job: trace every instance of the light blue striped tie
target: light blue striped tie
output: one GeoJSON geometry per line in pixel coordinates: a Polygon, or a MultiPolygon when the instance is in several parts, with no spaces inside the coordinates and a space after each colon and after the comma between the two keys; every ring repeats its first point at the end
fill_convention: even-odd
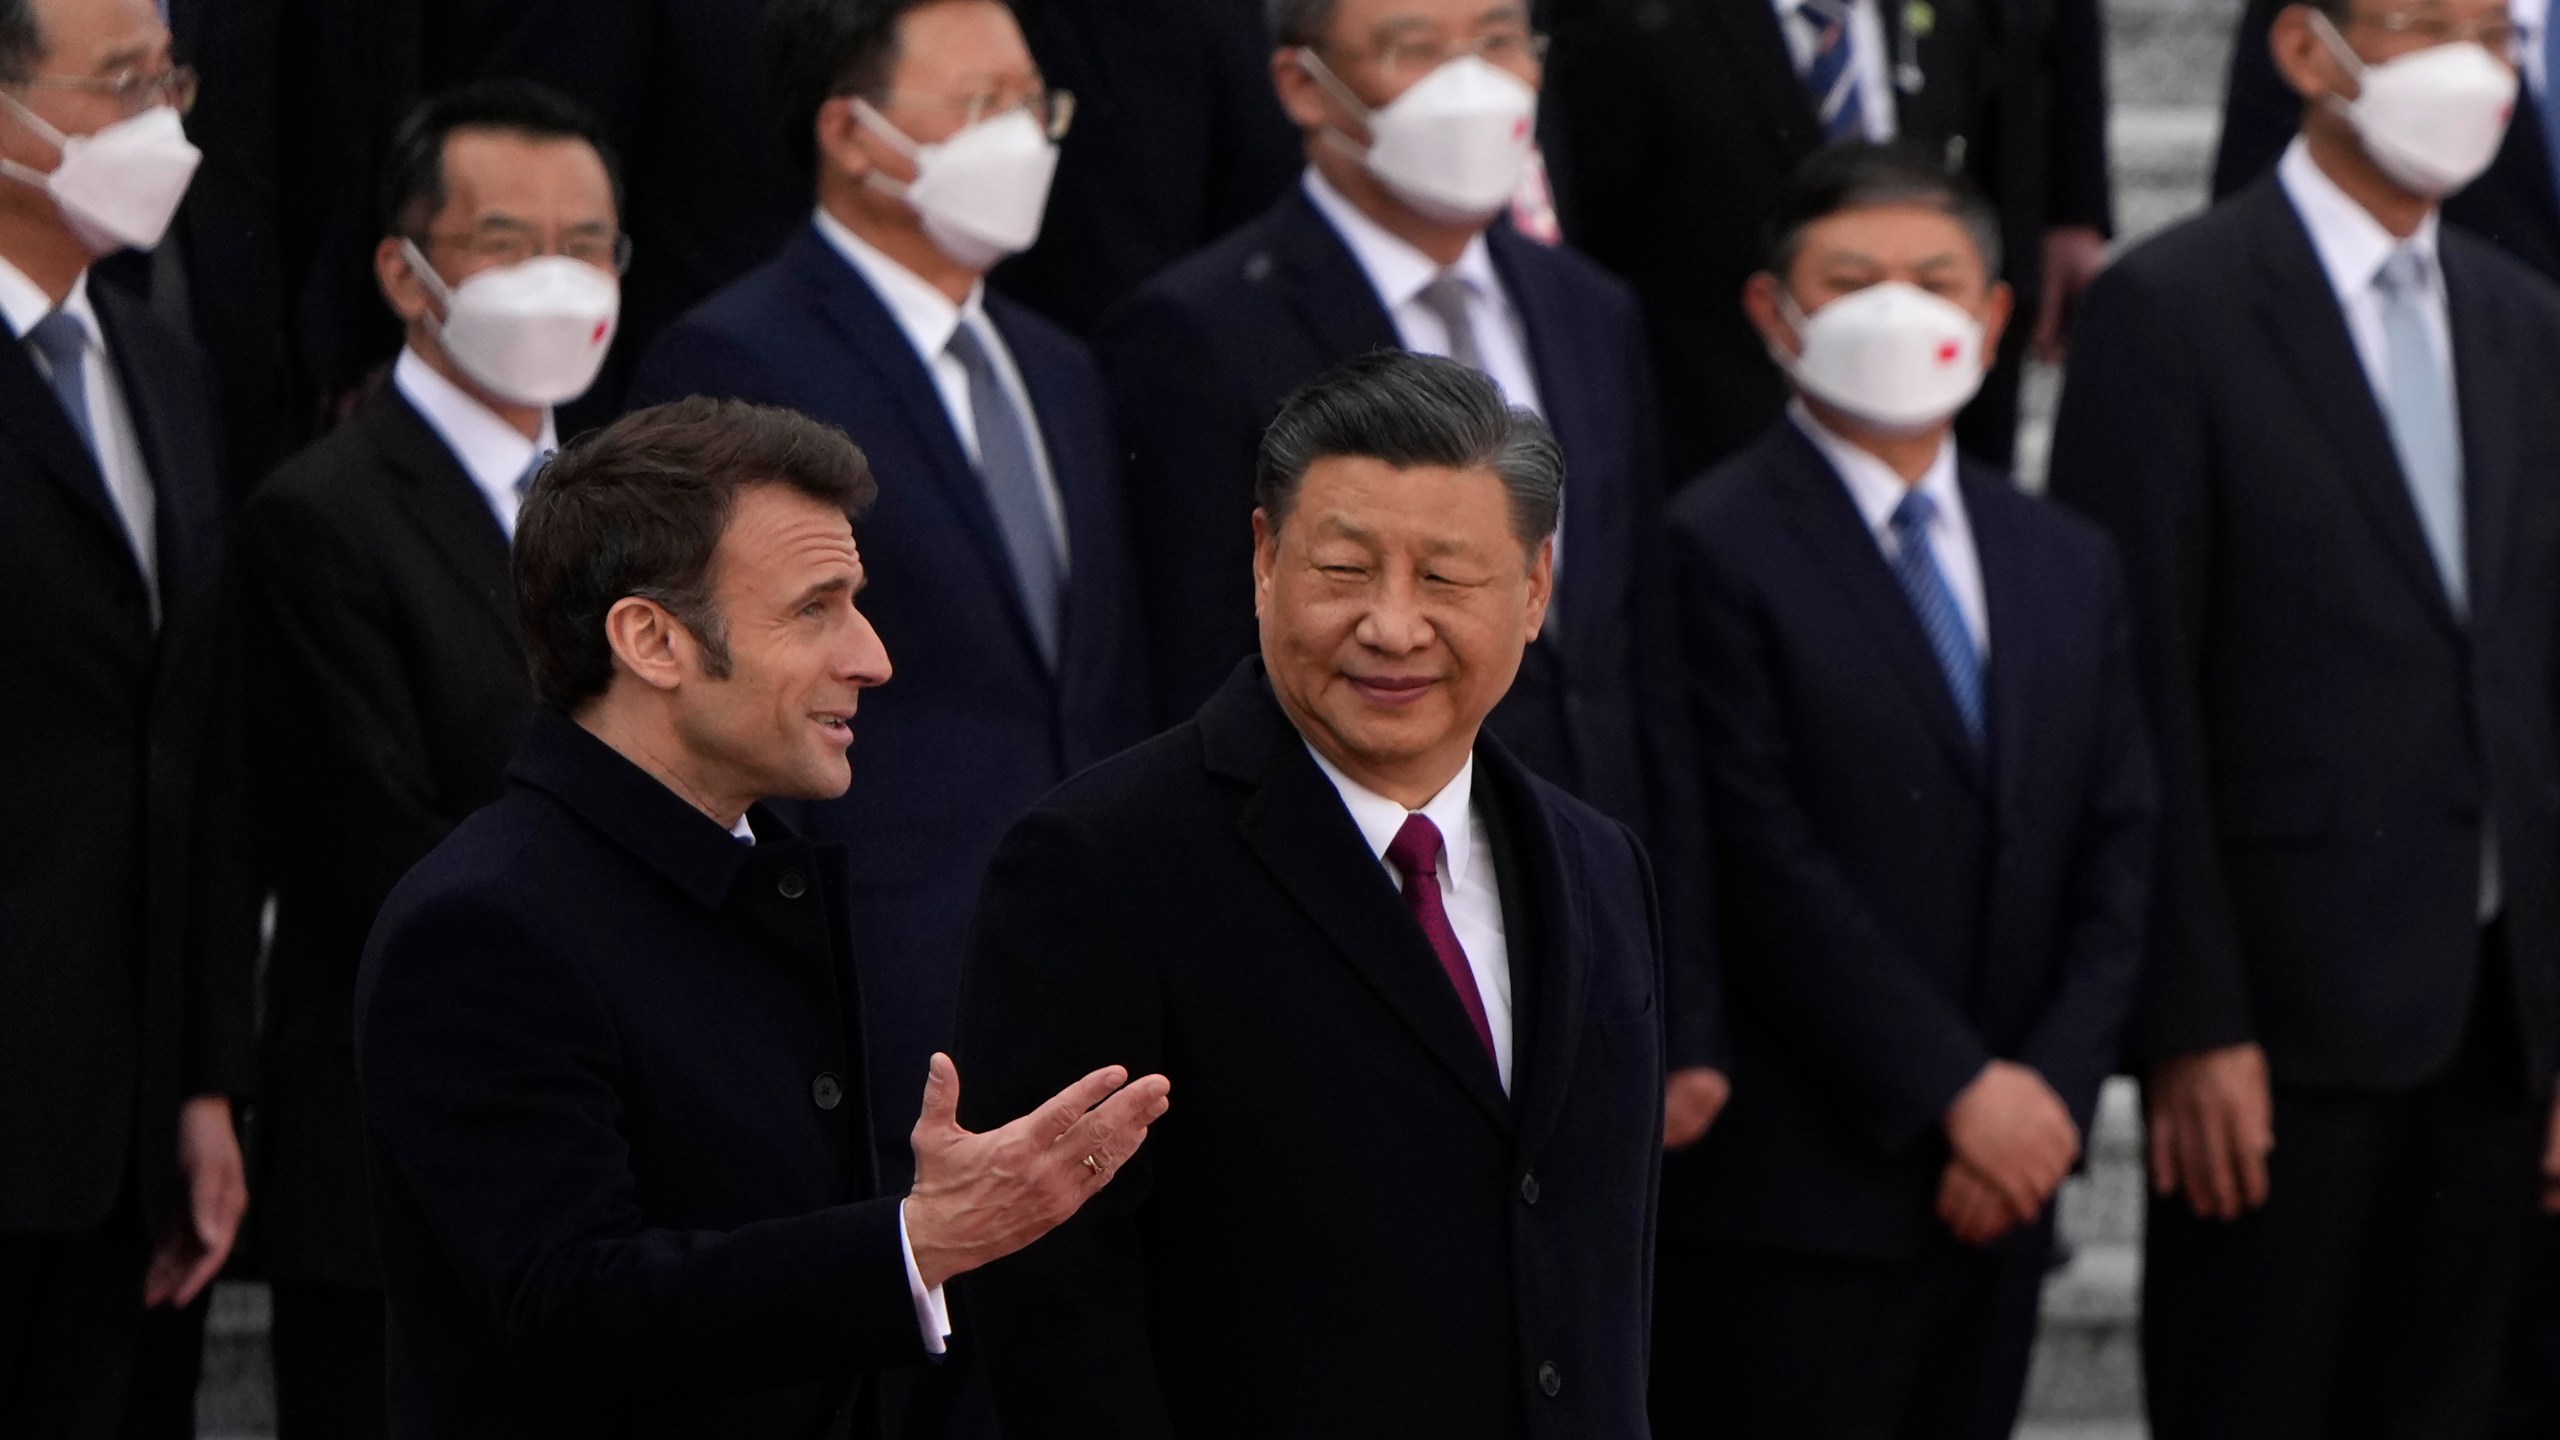
{"type": "Polygon", "coordinates": [[[1889,521],[1896,541],[1891,567],[1907,595],[1941,667],[1962,723],[1978,752],[1984,745],[1985,731],[1982,662],[1953,593],[1934,556],[1927,529],[1937,512],[1936,502],[1923,492],[1911,491],[1898,503],[1889,521]]]}
{"type": "Polygon", "coordinates": [[[2383,297],[2382,313],[2386,350],[2386,414],[2394,446],[2429,549],[2455,612],[2467,614],[2467,577],[2461,436],[2451,392],[2426,320],[2425,303],[2431,292],[2428,258],[2418,250],[2405,247],[2394,252],[2379,271],[2375,282],[2383,297]]]}

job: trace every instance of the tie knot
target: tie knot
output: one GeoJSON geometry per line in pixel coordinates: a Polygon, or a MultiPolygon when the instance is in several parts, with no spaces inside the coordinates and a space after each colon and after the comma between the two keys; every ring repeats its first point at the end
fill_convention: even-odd
{"type": "Polygon", "coordinates": [[[77,363],[88,345],[89,335],[86,325],[75,315],[58,308],[49,312],[30,328],[25,338],[45,359],[49,367],[59,370],[64,366],[77,363]]]}
{"type": "Polygon", "coordinates": [[[2388,296],[2414,296],[2423,292],[2429,279],[2429,264],[2426,254],[2413,246],[2405,246],[2393,251],[2376,274],[2376,286],[2388,296]]]}
{"type": "Polygon", "coordinates": [[[1418,296],[1426,306],[1444,319],[1452,315],[1464,315],[1473,295],[1473,287],[1470,281],[1452,271],[1443,270],[1421,289],[1418,296]]]}
{"type": "Polygon", "coordinates": [[[1435,824],[1426,815],[1414,813],[1409,815],[1385,853],[1385,858],[1409,884],[1425,877],[1436,877],[1442,837],[1435,824]]]}
{"type": "Polygon", "coordinates": [[[1922,491],[1914,490],[1905,495],[1897,504],[1890,517],[1891,526],[1898,535],[1908,536],[1925,530],[1937,513],[1937,505],[1934,499],[1922,491]]]}
{"type": "Polygon", "coordinates": [[[990,361],[986,345],[965,314],[954,328],[945,350],[972,372],[990,369],[990,361]]]}

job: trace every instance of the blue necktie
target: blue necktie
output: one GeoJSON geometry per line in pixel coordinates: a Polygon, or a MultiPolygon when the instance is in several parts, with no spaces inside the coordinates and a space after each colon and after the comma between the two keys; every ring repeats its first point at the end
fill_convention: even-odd
{"type": "Polygon", "coordinates": [[[45,314],[24,337],[44,361],[49,383],[72,425],[94,459],[98,453],[89,410],[83,361],[89,338],[85,325],[76,317],[58,308],[45,314]]]}
{"type": "Polygon", "coordinates": [[[1863,137],[1865,131],[1862,88],[1857,65],[1852,22],[1854,0],[1801,0],[1795,17],[1815,31],[1815,49],[1802,77],[1826,142],[1863,137]]]}
{"type": "Polygon", "coordinates": [[[2431,292],[2427,257],[2406,246],[2391,254],[2374,281],[2381,293],[2386,356],[2385,414],[2404,478],[2448,599],[2457,613],[2467,613],[2467,577],[2461,436],[2453,401],[2427,322],[2426,302],[2431,292]]]}
{"type": "Polygon", "coordinates": [[[962,319],[946,346],[966,372],[979,453],[979,472],[1044,662],[1054,671],[1058,658],[1064,563],[1025,419],[998,378],[986,346],[968,319],[962,319]]]}
{"type": "Polygon", "coordinates": [[[1896,544],[1891,567],[1909,599],[1941,667],[1960,718],[1978,752],[1985,742],[1982,663],[1953,593],[1935,559],[1927,530],[1937,511],[1936,501],[1916,490],[1905,495],[1893,512],[1889,522],[1896,544]]]}

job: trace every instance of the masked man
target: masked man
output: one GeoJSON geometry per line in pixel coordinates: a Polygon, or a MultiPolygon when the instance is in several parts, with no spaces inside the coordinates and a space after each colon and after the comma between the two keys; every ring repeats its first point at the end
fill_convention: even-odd
{"type": "Polygon", "coordinates": [[[534,704],[516,618],[509,558],[521,497],[556,442],[551,407],[580,395],[597,374],[616,322],[623,245],[614,165],[591,122],[567,102],[527,81],[491,81],[433,97],[406,119],[388,154],[377,280],[409,336],[389,378],[344,425],[290,461],[257,490],[240,519],[238,569],[261,856],[279,905],[267,974],[263,1125],[257,1163],[261,1260],[273,1286],[279,1434],[284,1438],[381,1435],[385,1421],[383,1300],[369,1221],[350,1017],[358,962],[377,911],[396,882],[461,820],[496,797],[534,704]]]}
{"type": "Polygon", "coordinates": [[[170,35],[150,0],[14,0],[0,6],[0,314],[15,343],[0,346],[0,601],[19,622],[0,730],[0,986],[0,1433],[80,1439],[120,1434],[144,1305],[192,1302],[224,1264],[246,1201],[230,1099],[248,1088],[255,896],[237,845],[238,760],[218,693],[225,671],[216,652],[222,504],[208,385],[189,345],[135,300],[93,277],[94,260],[160,242],[199,161],[179,119],[197,92],[194,74],[171,63],[170,35]]]}
{"type": "MultiPolygon", "coordinates": [[[[777,256],[675,324],[642,360],[633,404],[704,394],[781,405],[836,424],[858,439],[883,481],[865,528],[881,557],[862,602],[900,658],[901,678],[865,704],[866,783],[807,812],[811,833],[849,846],[856,959],[863,973],[879,1133],[901,1134],[917,1119],[915,1077],[950,1031],[967,917],[985,864],[1006,824],[1066,776],[1144,737],[1145,674],[1125,561],[1118,456],[1100,376],[1081,344],[1019,304],[986,292],[985,271],[1036,239],[1074,100],[1047,87],[1008,8],[995,0],[791,0],[770,10],[777,91],[797,121],[794,143],[815,184],[815,213],[777,256]]],[[[892,1179],[906,1162],[884,1155],[892,1179]]]]}
{"type": "Polygon", "coordinates": [[[2547,391],[2560,359],[2560,296],[2506,252],[2438,222],[2438,205],[2491,163],[2515,103],[2517,29],[2501,0],[2395,10],[2333,1],[2288,7],[2274,24],[2274,58],[2302,102],[2300,131],[2272,174],[2121,260],[2092,292],[2052,452],[2053,492],[2102,520],[2123,546],[2161,772],[2163,842],[2144,1005],[2133,1030],[2146,1085],[2153,1179],[2143,1313],[2151,1421],[2158,1436],[2484,1436],[2535,1189],[2560,1195],[2549,1091],[2560,1037],[2560,486],[2560,420],[2547,391]]]}
{"type": "Polygon", "coordinates": [[[1736,1098],[1716,1130],[1667,1174],[1653,1372],[1655,1433],[2005,1440],[2015,1425],[2054,1225],[2052,1195],[2075,1163],[2131,1002],[2152,839],[2152,795],[2114,551],[2092,527],[2016,492],[2003,475],[1958,456],[1951,434],[2011,315],[1992,210],[1922,153],[1852,142],[1808,159],[1773,224],[1773,249],[1745,303],[1796,392],[1788,419],[1676,500],[1672,520],[1701,770],[1710,778],[1736,1098]]]}

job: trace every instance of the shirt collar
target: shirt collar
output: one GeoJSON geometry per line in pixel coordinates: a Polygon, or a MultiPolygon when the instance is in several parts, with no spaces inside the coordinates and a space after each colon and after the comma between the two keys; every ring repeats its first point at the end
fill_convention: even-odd
{"type": "Polygon", "coordinates": [[[404,348],[393,368],[393,385],[438,435],[476,485],[512,512],[519,498],[514,487],[536,458],[559,448],[553,412],[545,408],[538,437],[531,440],[424,360],[413,348],[404,348]]]}
{"type": "MultiPolygon", "coordinates": [[[[23,337],[56,306],[40,287],[12,262],[0,257],[0,317],[5,319],[13,335],[23,337]]],[[[93,343],[99,343],[100,330],[87,288],[87,272],[85,268],[76,279],[59,308],[79,319],[87,330],[93,343]]]]}
{"type": "MultiPolygon", "coordinates": [[[[1821,424],[1800,398],[1789,403],[1788,416],[1837,472],[1865,523],[1873,532],[1887,529],[1893,512],[1912,488],[1883,460],[1821,424]]],[[[1962,513],[1953,440],[1944,438],[1917,488],[1935,502],[1939,516],[1962,513]]]]}
{"type": "Polygon", "coordinates": [[[757,844],[757,838],[747,814],[743,811],[734,825],[730,828],[730,833],[739,840],[749,845],[757,844]]]}
{"type": "Polygon", "coordinates": [[[964,302],[956,306],[942,291],[859,236],[821,206],[814,214],[814,223],[821,236],[853,267],[878,297],[919,354],[929,364],[943,353],[964,317],[984,327],[984,280],[973,286],[964,302]]]}
{"type": "Polygon", "coordinates": [[[1309,753],[1334,786],[1369,847],[1381,861],[1410,815],[1418,812],[1431,820],[1443,839],[1445,866],[1452,888],[1466,884],[1472,856],[1473,820],[1471,804],[1473,761],[1471,752],[1455,777],[1417,811],[1408,811],[1404,806],[1353,781],[1309,744],[1309,753]]]}
{"type": "Polygon", "coordinates": [[[2434,274],[2440,218],[2431,206],[2413,235],[2405,241],[2393,235],[2361,205],[2345,193],[2319,166],[2308,151],[2307,141],[2297,134],[2278,163],[2279,180],[2304,225],[2334,291],[2342,297],[2360,296],[2371,288],[2382,265],[2404,245],[2426,258],[2430,275],[2434,274]]]}
{"type": "MultiPolygon", "coordinates": [[[[1390,312],[1411,301],[1443,271],[1437,262],[1375,221],[1348,199],[1311,164],[1304,173],[1303,187],[1310,201],[1338,233],[1390,312]]],[[[1479,295],[1499,300],[1503,293],[1481,230],[1468,243],[1457,262],[1446,268],[1468,282],[1479,295]]]]}

